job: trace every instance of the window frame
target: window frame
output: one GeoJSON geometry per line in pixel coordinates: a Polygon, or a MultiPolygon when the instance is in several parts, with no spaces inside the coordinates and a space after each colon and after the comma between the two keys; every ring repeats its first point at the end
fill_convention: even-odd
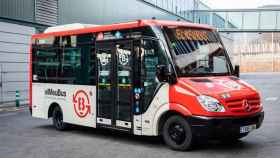
{"type": "Polygon", "coordinates": [[[84,33],[86,34],[81,34],[65,36],[54,36],[48,37],[45,39],[52,38],[56,38],[56,43],[48,47],[50,49],[55,49],[59,59],[59,64],[57,72],[57,74],[54,80],[48,80],[48,76],[45,76],[44,79],[39,79],[39,76],[35,76],[33,75],[38,75],[38,65],[35,63],[38,63],[37,56],[36,54],[39,49],[46,49],[40,43],[39,45],[39,40],[44,40],[42,39],[35,39],[32,45],[32,82],[43,83],[65,84],[78,85],[95,85],[96,83],[96,68],[95,45],[95,41],[96,37],[94,33],[84,33]],[[88,65],[89,69],[93,67],[93,71],[88,72],[89,74],[87,75],[88,81],[79,81],[79,79],[84,78],[80,76],[85,74],[80,74],[74,73],[73,77],[73,81],[68,83],[64,81],[63,72],[62,61],[64,53],[65,48],[67,48],[63,43],[63,38],[68,38],[66,37],[70,37],[70,40],[72,37],[76,37],[76,44],[75,42],[73,46],[71,42],[71,44],[74,49],[80,49],[80,55],[79,59],[80,67],[81,72],[84,67],[85,63],[89,64],[93,64],[92,65],[88,65]],[[86,36],[89,38],[84,42],[78,42],[79,37],[81,38],[86,36]],[[86,62],[84,62],[87,56],[88,56],[92,57],[86,62]],[[89,50],[86,52],[82,52],[84,51],[82,50],[87,48],[89,50]]]}

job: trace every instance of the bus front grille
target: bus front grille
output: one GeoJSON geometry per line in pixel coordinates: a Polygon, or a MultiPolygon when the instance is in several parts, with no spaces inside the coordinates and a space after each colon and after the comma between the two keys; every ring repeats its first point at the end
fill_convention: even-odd
{"type": "Polygon", "coordinates": [[[225,102],[227,107],[230,111],[235,113],[242,112],[250,112],[257,111],[261,108],[260,106],[261,102],[259,97],[242,97],[244,98],[240,98],[231,100],[226,100],[225,102]]]}

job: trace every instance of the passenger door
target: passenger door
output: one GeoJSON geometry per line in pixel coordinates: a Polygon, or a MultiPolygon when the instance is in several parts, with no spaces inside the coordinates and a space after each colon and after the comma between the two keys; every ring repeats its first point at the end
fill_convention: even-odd
{"type": "Polygon", "coordinates": [[[132,41],[126,40],[120,41],[101,41],[97,42],[96,46],[97,62],[98,71],[97,90],[97,126],[107,127],[128,130],[130,131],[132,128],[132,119],[133,87],[133,75],[134,69],[133,64],[132,41]]]}

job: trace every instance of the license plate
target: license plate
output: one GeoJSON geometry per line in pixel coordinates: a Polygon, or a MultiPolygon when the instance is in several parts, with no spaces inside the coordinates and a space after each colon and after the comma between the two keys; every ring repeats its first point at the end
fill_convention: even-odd
{"type": "Polygon", "coordinates": [[[252,131],[256,129],[256,124],[252,124],[254,125],[249,125],[240,127],[240,133],[247,133],[252,131]]]}

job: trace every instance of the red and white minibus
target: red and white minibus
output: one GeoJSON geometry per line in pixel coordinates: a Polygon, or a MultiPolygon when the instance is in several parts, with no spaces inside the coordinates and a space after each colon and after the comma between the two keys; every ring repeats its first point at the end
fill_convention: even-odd
{"type": "Polygon", "coordinates": [[[30,61],[30,110],[33,117],[47,119],[52,117],[54,126],[59,130],[63,130],[70,124],[86,126],[96,128],[107,128],[127,132],[135,135],[156,136],[161,135],[168,146],[176,150],[185,150],[190,148],[194,141],[200,138],[206,139],[214,138],[224,140],[236,140],[245,136],[253,130],[260,127],[264,117],[264,113],[259,94],[254,87],[239,79],[239,66],[233,67],[217,31],[210,26],[177,21],[145,20],[140,20],[131,22],[100,26],[79,24],[51,27],[41,34],[32,35],[32,41],[30,61]]]}

